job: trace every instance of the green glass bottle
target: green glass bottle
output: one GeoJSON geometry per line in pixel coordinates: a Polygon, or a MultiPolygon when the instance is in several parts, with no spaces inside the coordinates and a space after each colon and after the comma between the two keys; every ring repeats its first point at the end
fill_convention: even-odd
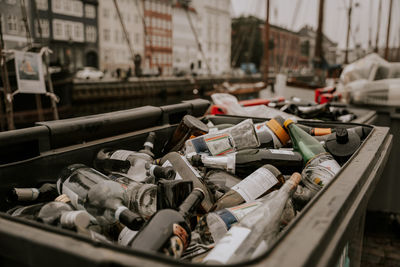
{"type": "Polygon", "coordinates": [[[295,124],[291,119],[287,119],[284,123],[285,128],[288,130],[291,140],[292,140],[293,148],[301,154],[305,163],[306,163],[317,155],[326,152],[322,144],[316,139],[295,124]]]}

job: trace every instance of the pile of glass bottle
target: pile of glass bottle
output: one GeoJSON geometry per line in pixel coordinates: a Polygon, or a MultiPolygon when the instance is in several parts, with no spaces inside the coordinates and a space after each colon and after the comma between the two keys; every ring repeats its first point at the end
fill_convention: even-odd
{"type": "Polygon", "coordinates": [[[237,124],[213,124],[211,120],[201,120],[187,114],[164,145],[160,157],[156,158],[152,151],[157,135],[153,132],[149,133],[141,151],[133,151],[111,148],[105,148],[98,152],[92,167],[79,164],[67,166],[61,171],[56,184],[47,183],[34,188],[11,188],[7,200],[16,203],[15,207],[6,212],[12,216],[22,217],[73,231],[96,241],[115,244],[146,252],[166,254],[183,261],[202,262],[209,264],[223,264],[239,262],[259,256],[266,252],[285,227],[322,187],[330,182],[341,167],[358,148],[371,129],[361,126],[350,128],[312,128],[278,116],[265,122],[255,123],[250,119],[245,119],[237,124]]]}

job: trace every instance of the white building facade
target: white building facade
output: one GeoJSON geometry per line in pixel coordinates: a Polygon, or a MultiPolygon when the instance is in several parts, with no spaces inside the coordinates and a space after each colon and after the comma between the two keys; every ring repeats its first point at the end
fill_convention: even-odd
{"type": "MultiPolygon", "coordinates": [[[[217,75],[230,71],[231,49],[231,27],[230,0],[210,0],[206,1],[202,0],[193,0],[192,4],[198,15],[198,32],[201,45],[212,74],[217,75]]],[[[201,68],[205,71],[207,70],[207,66],[202,58],[201,68]]]]}
{"type": "Polygon", "coordinates": [[[187,9],[188,11],[177,2],[173,4],[172,22],[173,20],[173,66],[174,74],[187,74],[198,71],[199,68],[201,68],[201,60],[202,62],[201,54],[198,49],[198,46],[196,40],[195,35],[190,25],[188,14],[190,17],[190,19],[196,32],[200,31],[199,30],[198,25],[198,15],[195,9],[191,6],[187,9]]]}
{"type": "MultiPolygon", "coordinates": [[[[124,33],[113,0],[99,0],[99,16],[99,39],[100,61],[100,69],[113,73],[117,68],[125,71],[131,68],[133,72],[134,65],[124,33]]],[[[118,6],[122,17],[135,55],[138,54],[144,59],[144,38],[143,15],[143,0],[118,0],[118,6]]]]}

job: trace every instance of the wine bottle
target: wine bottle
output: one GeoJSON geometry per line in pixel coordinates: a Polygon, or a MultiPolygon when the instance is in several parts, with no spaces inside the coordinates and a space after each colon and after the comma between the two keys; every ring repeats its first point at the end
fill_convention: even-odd
{"type": "Polygon", "coordinates": [[[161,158],[160,163],[163,167],[168,166],[172,166],[176,173],[176,179],[182,179],[186,181],[193,181],[193,188],[199,188],[203,191],[205,195],[204,199],[201,204],[201,208],[202,208],[204,212],[208,212],[211,208],[214,202],[213,196],[205,184],[202,177],[187,160],[184,156],[182,156],[176,152],[171,152],[161,158]]]}
{"type": "Polygon", "coordinates": [[[196,187],[180,206],[178,211],[170,209],[164,209],[157,212],[143,227],[136,235],[130,246],[135,249],[148,252],[150,251],[163,253],[179,258],[190,243],[191,235],[191,229],[188,222],[193,215],[198,206],[202,201],[204,197],[203,191],[196,187]]]}
{"type": "MultiPolygon", "coordinates": [[[[206,221],[200,228],[199,232],[201,236],[202,241],[207,243],[211,243],[218,242],[228,231],[232,226],[238,223],[248,214],[261,205],[269,201],[269,200],[273,194],[269,194],[255,201],[243,204],[229,208],[222,209],[214,212],[211,212],[201,218],[200,221],[206,221]]],[[[291,199],[288,199],[282,214],[280,221],[281,226],[287,225],[294,217],[296,213],[295,212],[291,199]]]]}
{"type": "Polygon", "coordinates": [[[208,126],[198,119],[190,115],[185,115],[175,130],[171,137],[166,143],[163,148],[162,152],[165,154],[169,152],[179,151],[184,147],[185,141],[192,137],[196,137],[205,134],[209,132],[208,126]]]}
{"type": "Polygon", "coordinates": [[[157,185],[157,210],[166,209],[175,209],[177,210],[182,203],[188,196],[193,190],[193,181],[175,180],[169,180],[161,179],[157,185]]]}
{"type": "Polygon", "coordinates": [[[240,151],[228,154],[224,156],[193,155],[191,158],[192,165],[196,167],[204,166],[209,168],[225,170],[240,177],[245,177],[260,167],[266,164],[270,164],[280,169],[285,174],[290,174],[296,171],[300,172],[303,167],[303,157],[297,152],[284,149],[246,149],[240,151]]]}
{"type": "Polygon", "coordinates": [[[260,147],[267,148],[280,148],[286,145],[289,140],[289,136],[286,132],[283,127],[284,120],[281,116],[277,116],[267,121],[262,123],[254,124],[255,128],[258,138],[260,142],[260,147]]]}
{"type": "Polygon", "coordinates": [[[224,194],[228,192],[231,188],[237,184],[242,180],[235,176],[227,172],[220,170],[212,170],[207,172],[204,178],[208,187],[213,186],[215,190],[220,192],[224,194]]]}
{"type": "Polygon", "coordinates": [[[331,154],[326,151],[320,142],[296,125],[289,119],[285,121],[285,126],[288,130],[295,150],[297,150],[301,154],[306,165],[302,173],[303,180],[304,185],[314,191],[317,191],[332,180],[335,175],[340,169],[340,165],[335,160],[331,154]]]}
{"type": "Polygon", "coordinates": [[[7,214],[9,214],[14,217],[24,218],[26,219],[33,220],[37,220],[38,213],[39,213],[41,208],[47,203],[43,202],[41,203],[39,203],[27,206],[17,206],[7,211],[7,214]]]}
{"type": "Polygon", "coordinates": [[[94,166],[101,171],[107,174],[115,172],[124,173],[128,177],[136,181],[141,182],[145,181],[147,177],[146,173],[147,171],[145,167],[146,163],[153,163],[154,154],[151,152],[154,146],[155,134],[154,132],[150,132],[144,144],[144,148],[138,151],[120,150],[116,150],[104,149],[99,151],[96,158],[94,162],[94,166]],[[129,166],[127,166],[127,162],[129,162],[129,166]]]}
{"type": "Polygon", "coordinates": [[[125,206],[128,201],[126,192],[121,184],[114,181],[110,180],[104,175],[93,169],[81,164],[75,164],[69,166],[62,171],[57,183],[57,189],[60,194],[66,194],[69,198],[73,207],[79,210],[87,210],[91,215],[95,217],[99,224],[108,225],[113,224],[118,221],[124,224],[131,229],[136,230],[140,228],[143,222],[142,218],[138,215],[132,212],[125,206]]]}
{"type": "Polygon", "coordinates": [[[203,262],[210,264],[219,264],[236,263],[248,259],[254,258],[267,250],[278,234],[280,227],[280,219],[288,199],[292,195],[301,179],[301,175],[295,172],[287,182],[277,191],[271,193],[268,200],[248,214],[237,224],[231,227],[229,231],[216,244],[213,250],[204,258],[203,262]]]}
{"type": "Polygon", "coordinates": [[[147,163],[145,167],[146,167],[147,171],[147,177],[146,182],[155,183],[157,183],[160,179],[164,179],[171,180],[175,179],[176,173],[174,169],[170,166],[166,166],[164,167],[153,164],[147,163]]]}
{"type": "Polygon", "coordinates": [[[66,203],[56,201],[52,201],[43,206],[40,210],[38,214],[38,220],[44,223],[51,225],[58,225],[62,213],[68,211],[73,211],[72,207],[66,203]]]}
{"type": "Polygon", "coordinates": [[[283,176],[279,170],[272,165],[266,164],[248,176],[246,178],[236,185],[219,199],[217,201],[214,205],[213,210],[218,210],[231,207],[236,206],[244,202],[251,202],[262,196],[267,194],[279,188],[285,181],[283,176]]]}
{"type": "Polygon", "coordinates": [[[54,200],[58,195],[57,189],[55,184],[48,183],[44,183],[41,187],[37,188],[14,188],[8,193],[7,200],[9,202],[14,202],[18,201],[25,202],[33,202],[31,201],[40,202],[46,202],[54,200]]]}
{"type": "Polygon", "coordinates": [[[234,126],[214,133],[210,133],[194,138],[190,139],[185,142],[185,154],[188,155],[202,153],[215,156],[223,155],[231,152],[248,148],[257,148],[260,144],[257,135],[255,131],[254,125],[251,119],[247,119],[234,126]]]}
{"type": "MultiPolygon", "coordinates": [[[[140,183],[133,180],[121,173],[111,173],[108,177],[112,180],[121,184],[126,193],[128,201],[126,205],[128,209],[138,214],[145,219],[147,219],[157,211],[157,185],[150,183],[140,183]]],[[[145,180],[148,181],[148,179],[145,180]]]]}

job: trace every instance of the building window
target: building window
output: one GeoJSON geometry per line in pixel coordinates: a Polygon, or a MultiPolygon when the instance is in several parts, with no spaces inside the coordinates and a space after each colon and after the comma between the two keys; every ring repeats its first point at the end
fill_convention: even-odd
{"type": "Polygon", "coordinates": [[[95,6],[87,4],[85,6],[85,17],[88,18],[92,18],[92,19],[96,18],[96,11],[95,6]]]}
{"type": "Polygon", "coordinates": [[[53,12],[58,12],[62,11],[62,0],[52,0],[52,6],[53,12]]]}
{"type": "Polygon", "coordinates": [[[110,41],[110,30],[108,29],[104,29],[103,32],[104,37],[103,35],[104,42],[105,41],[110,41]]]}
{"type": "Polygon", "coordinates": [[[97,37],[96,34],[96,27],[92,26],[86,26],[86,41],[91,42],[96,42],[97,37]]]}
{"type": "Polygon", "coordinates": [[[72,29],[72,25],[68,23],[69,24],[66,24],[64,25],[65,35],[67,39],[71,39],[73,38],[72,29]]]}
{"type": "Polygon", "coordinates": [[[14,15],[8,15],[7,20],[7,28],[9,33],[17,33],[17,17],[14,15]]]}
{"type": "Polygon", "coordinates": [[[16,4],[16,0],[6,0],[6,3],[9,4],[13,5],[16,4]]]}
{"type": "Polygon", "coordinates": [[[69,15],[73,15],[81,17],[83,16],[83,3],[80,1],[73,1],[73,12],[69,15]]]}
{"type": "Polygon", "coordinates": [[[64,2],[64,9],[65,13],[69,14],[70,13],[72,12],[72,1],[67,1],[69,0],[65,1],[66,0],[62,1],[64,2]]]}
{"type": "Polygon", "coordinates": [[[47,10],[48,8],[48,0],[35,0],[36,2],[36,6],[38,10],[47,10]]]}
{"type": "Polygon", "coordinates": [[[63,27],[62,23],[59,21],[53,21],[54,33],[54,39],[63,39],[63,31],[62,27],[63,27]]]}
{"type": "MultiPolygon", "coordinates": [[[[40,25],[43,39],[49,37],[49,21],[45,19],[40,19],[40,25]]],[[[35,20],[35,25],[37,36],[40,36],[39,31],[39,23],[38,25],[37,20],[35,20]]]]}
{"type": "Polygon", "coordinates": [[[74,40],[78,41],[82,41],[82,42],[84,41],[83,30],[83,24],[79,23],[75,23],[74,26],[74,40]]]}
{"type": "Polygon", "coordinates": [[[117,29],[115,32],[115,36],[114,34],[115,38],[114,39],[115,43],[119,43],[119,32],[117,29]]]}

